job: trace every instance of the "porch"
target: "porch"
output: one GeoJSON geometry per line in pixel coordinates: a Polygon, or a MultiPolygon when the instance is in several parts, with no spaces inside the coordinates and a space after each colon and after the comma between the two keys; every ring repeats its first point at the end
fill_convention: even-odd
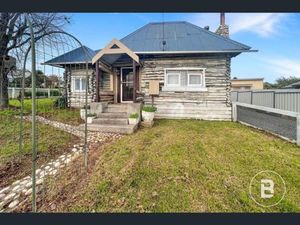
{"type": "Polygon", "coordinates": [[[140,67],[139,57],[118,40],[113,39],[109,44],[95,55],[92,60],[92,63],[95,67],[95,97],[94,102],[105,102],[117,104],[118,103],[135,103],[141,101],[142,99],[140,95],[139,75],[140,67]]]}
{"type": "MultiPolygon", "coordinates": [[[[88,126],[88,131],[95,131],[117,133],[128,134],[132,133],[137,129],[140,119],[142,100],[138,95],[139,91],[139,67],[140,69],[139,57],[118,40],[114,39],[103,49],[98,52],[92,59],[92,63],[95,67],[95,101],[90,103],[90,113],[97,115],[88,126]],[[129,124],[128,121],[129,115],[137,113],[139,116],[136,124],[129,124]]],[[[84,130],[84,125],[80,127],[84,130]]]]}

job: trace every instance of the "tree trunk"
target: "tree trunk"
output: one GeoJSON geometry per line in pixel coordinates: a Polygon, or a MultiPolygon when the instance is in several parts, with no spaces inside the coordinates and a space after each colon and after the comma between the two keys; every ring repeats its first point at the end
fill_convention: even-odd
{"type": "Polygon", "coordinates": [[[7,71],[4,70],[3,60],[2,53],[0,56],[0,109],[8,108],[9,99],[8,96],[8,80],[7,71]]]}

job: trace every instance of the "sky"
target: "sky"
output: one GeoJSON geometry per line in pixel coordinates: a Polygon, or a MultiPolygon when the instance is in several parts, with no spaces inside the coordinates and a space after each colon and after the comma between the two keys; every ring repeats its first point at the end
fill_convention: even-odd
{"type": "MultiPolygon", "coordinates": [[[[300,78],[300,13],[226,13],[226,22],[229,26],[230,38],[234,40],[250,46],[259,52],[243,53],[232,59],[231,76],[241,78],[263,78],[268,82],[273,82],[278,78],[282,76],[295,76],[300,78]]],[[[120,39],[139,28],[150,22],[175,21],[187,21],[192,23],[201,27],[209,26],[211,31],[215,31],[219,24],[219,13],[74,13],[66,15],[70,17],[70,24],[66,26],[65,30],[74,35],[86,46],[94,50],[102,48],[114,38],[120,39]]]]}

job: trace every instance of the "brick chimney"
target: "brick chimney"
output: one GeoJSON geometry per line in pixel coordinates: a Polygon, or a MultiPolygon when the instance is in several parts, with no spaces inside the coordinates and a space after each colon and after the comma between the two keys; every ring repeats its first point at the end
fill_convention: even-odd
{"type": "Polygon", "coordinates": [[[215,33],[227,38],[229,38],[229,29],[228,25],[225,24],[225,13],[221,12],[223,13],[220,13],[220,24],[218,28],[215,33]]]}

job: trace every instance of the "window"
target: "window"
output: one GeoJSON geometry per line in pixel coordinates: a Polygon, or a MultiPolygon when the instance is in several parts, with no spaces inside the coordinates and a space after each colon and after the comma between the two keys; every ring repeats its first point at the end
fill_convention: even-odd
{"type": "Polygon", "coordinates": [[[205,91],[207,90],[205,84],[205,69],[203,68],[168,68],[170,69],[165,69],[165,83],[163,89],[163,91],[205,91]]]}
{"type": "Polygon", "coordinates": [[[81,92],[85,91],[86,87],[86,78],[84,77],[72,77],[72,90],[75,92],[81,92]]]}
{"type": "Polygon", "coordinates": [[[170,73],[171,74],[167,74],[167,84],[170,86],[180,86],[180,74],[170,73]]]}
{"type": "Polygon", "coordinates": [[[202,81],[203,75],[199,73],[189,73],[188,76],[188,86],[202,86],[202,81]]]}

